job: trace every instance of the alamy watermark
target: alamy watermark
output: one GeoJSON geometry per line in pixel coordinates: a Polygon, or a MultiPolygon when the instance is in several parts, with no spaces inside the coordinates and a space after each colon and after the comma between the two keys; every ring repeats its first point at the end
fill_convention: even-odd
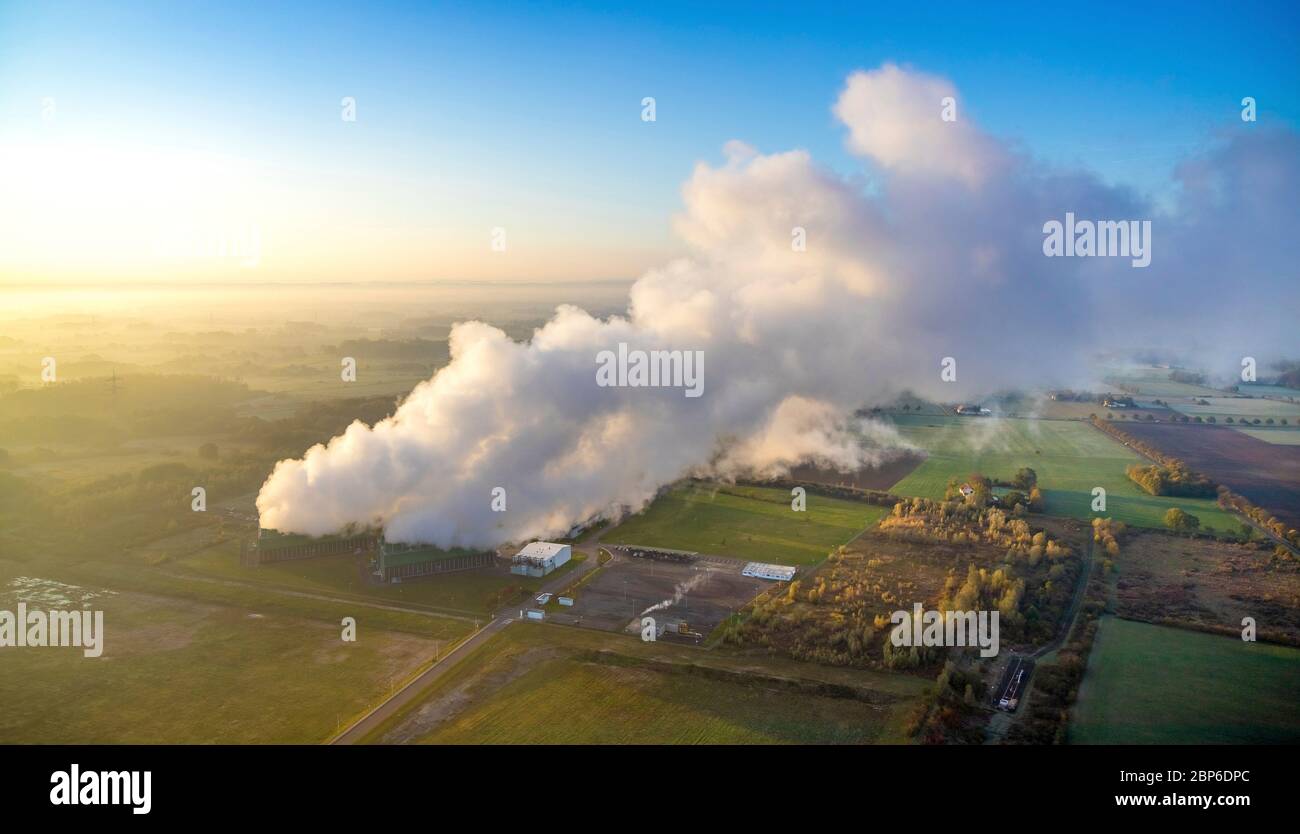
{"type": "Polygon", "coordinates": [[[617,351],[603,350],[596,354],[596,384],[601,387],[669,387],[684,388],[685,397],[694,398],[703,394],[703,350],[629,350],[627,343],[619,342],[617,351]]]}
{"type": "Polygon", "coordinates": [[[85,657],[98,657],[102,654],[104,633],[103,626],[104,612],[100,610],[29,610],[26,603],[19,602],[16,611],[0,610],[0,648],[47,647],[81,647],[85,657]]]}
{"type": "Polygon", "coordinates": [[[131,807],[133,814],[143,815],[151,812],[151,771],[107,771],[81,770],[80,765],[73,763],[67,771],[59,770],[51,774],[50,782],[52,786],[49,797],[51,805],[123,805],[131,807]]]}
{"type": "Polygon", "coordinates": [[[1066,212],[1065,221],[1049,220],[1043,226],[1043,253],[1048,257],[1130,257],[1132,267],[1144,268],[1151,262],[1151,221],[1076,220],[1074,213],[1066,212]]]}
{"type": "Polygon", "coordinates": [[[923,610],[922,603],[915,603],[912,611],[900,610],[893,612],[890,618],[895,627],[890,636],[893,647],[979,647],[981,658],[997,656],[999,649],[999,611],[955,611],[923,610]]]}

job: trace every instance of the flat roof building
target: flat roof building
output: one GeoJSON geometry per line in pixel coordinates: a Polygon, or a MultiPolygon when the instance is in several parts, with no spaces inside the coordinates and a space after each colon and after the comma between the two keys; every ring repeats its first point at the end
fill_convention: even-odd
{"type": "Polygon", "coordinates": [[[538,541],[527,544],[513,557],[511,570],[513,574],[534,577],[544,576],[571,560],[572,545],[538,541]]]}
{"type": "Polygon", "coordinates": [[[794,576],[797,569],[793,567],[753,562],[747,563],[742,572],[742,576],[779,581],[790,581],[794,576]]]}

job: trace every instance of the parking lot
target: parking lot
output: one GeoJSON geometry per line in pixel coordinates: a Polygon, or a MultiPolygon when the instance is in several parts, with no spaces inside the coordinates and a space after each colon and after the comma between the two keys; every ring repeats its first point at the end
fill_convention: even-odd
{"type": "Polygon", "coordinates": [[[631,556],[632,548],[613,547],[614,559],[593,578],[583,584],[575,595],[575,605],[547,615],[550,621],[610,631],[629,630],[639,632],[641,615],[655,618],[658,623],[687,622],[689,634],[666,633],[658,639],[694,643],[706,636],[727,617],[773,583],[740,575],[745,562],[713,556],[699,556],[688,561],[674,562],[631,556]]]}

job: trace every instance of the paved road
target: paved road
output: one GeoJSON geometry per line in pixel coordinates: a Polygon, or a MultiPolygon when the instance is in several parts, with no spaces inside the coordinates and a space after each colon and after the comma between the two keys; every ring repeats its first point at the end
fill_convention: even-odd
{"type": "Polygon", "coordinates": [[[1031,678],[1034,661],[1022,655],[1013,655],[999,688],[995,695],[1000,706],[1001,701],[1017,700],[1023,697],[1027,683],[1026,671],[1031,678]]]}
{"type": "MultiPolygon", "coordinates": [[[[419,698],[451,668],[517,619],[520,609],[530,607],[535,604],[532,598],[522,603],[503,607],[487,625],[464,640],[454,649],[357,721],[329,743],[334,744],[355,744],[360,742],[385,721],[419,698]]],[[[579,565],[543,585],[537,593],[557,593],[598,567],[597,555],[593,554],[579,565]]]]}
{"type": "Polygon", "coordinates": [[[421,696],[428,687],[438,680],[459,661],[471,653],[493,636],[510,624],[514,620],[498,617],[463,641],[452,651],[435,662],[431,667],[408,683],[334,739],[329,743],[346,745],[358,743],[390,717],[421,696]]]}
{"type": "Polygon", "coordinates": [[[1053,640],[1028,655],[1012,653],[1008,666],[1014,665],[1023,659],[1031,663],[1028,679],[1023,682],[1020,688],[1019,702],[1014,713],[999,710],[990,721],[986,743],[995,743],[1004,738],[1012,723],[1019,720],[1026,711],[1024,707],[1030,695],[1038,660],[1065,643],[1078,616],[1092,572],[1094,553],[1091,529],[1088,529],[1081,576],[1077,584],[1070,608],[1063,618],[1063,625],[1053,640]]]}

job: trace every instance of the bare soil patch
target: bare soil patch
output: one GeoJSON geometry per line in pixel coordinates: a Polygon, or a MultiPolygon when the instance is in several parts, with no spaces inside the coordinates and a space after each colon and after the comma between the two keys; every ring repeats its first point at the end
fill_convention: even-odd
{"type": "Polygon", "coordinates": [[[1116,562],[1117,613],[1124,618],[1240,636],[1244,616],[1256,619],[1258,639],[1300,646],[1300,571],[1293,562],[1277,561],[1270,549],[1258,550],[1251,546],[1214,540],[1186,538],[1151,533],[1134,536],[1123,544],[1116,562]]]}
{"type": "MultiPolygon", "coordinates": [[[[706,636],[721,622],[774,583],[740,575],[745,562],[706,556],[688,564],[675,564],[623,556],[605,567],[600,574],[582,585],[575,595],[575,606],[547,614],[551,621],[613,631],[622,631],[653,606],[662,606],[647,614],[659,621],[688,623],[690,631],[706,636]]],[[[664,638],[673,639],[675,635],[665,634],[664,638]]]]}

